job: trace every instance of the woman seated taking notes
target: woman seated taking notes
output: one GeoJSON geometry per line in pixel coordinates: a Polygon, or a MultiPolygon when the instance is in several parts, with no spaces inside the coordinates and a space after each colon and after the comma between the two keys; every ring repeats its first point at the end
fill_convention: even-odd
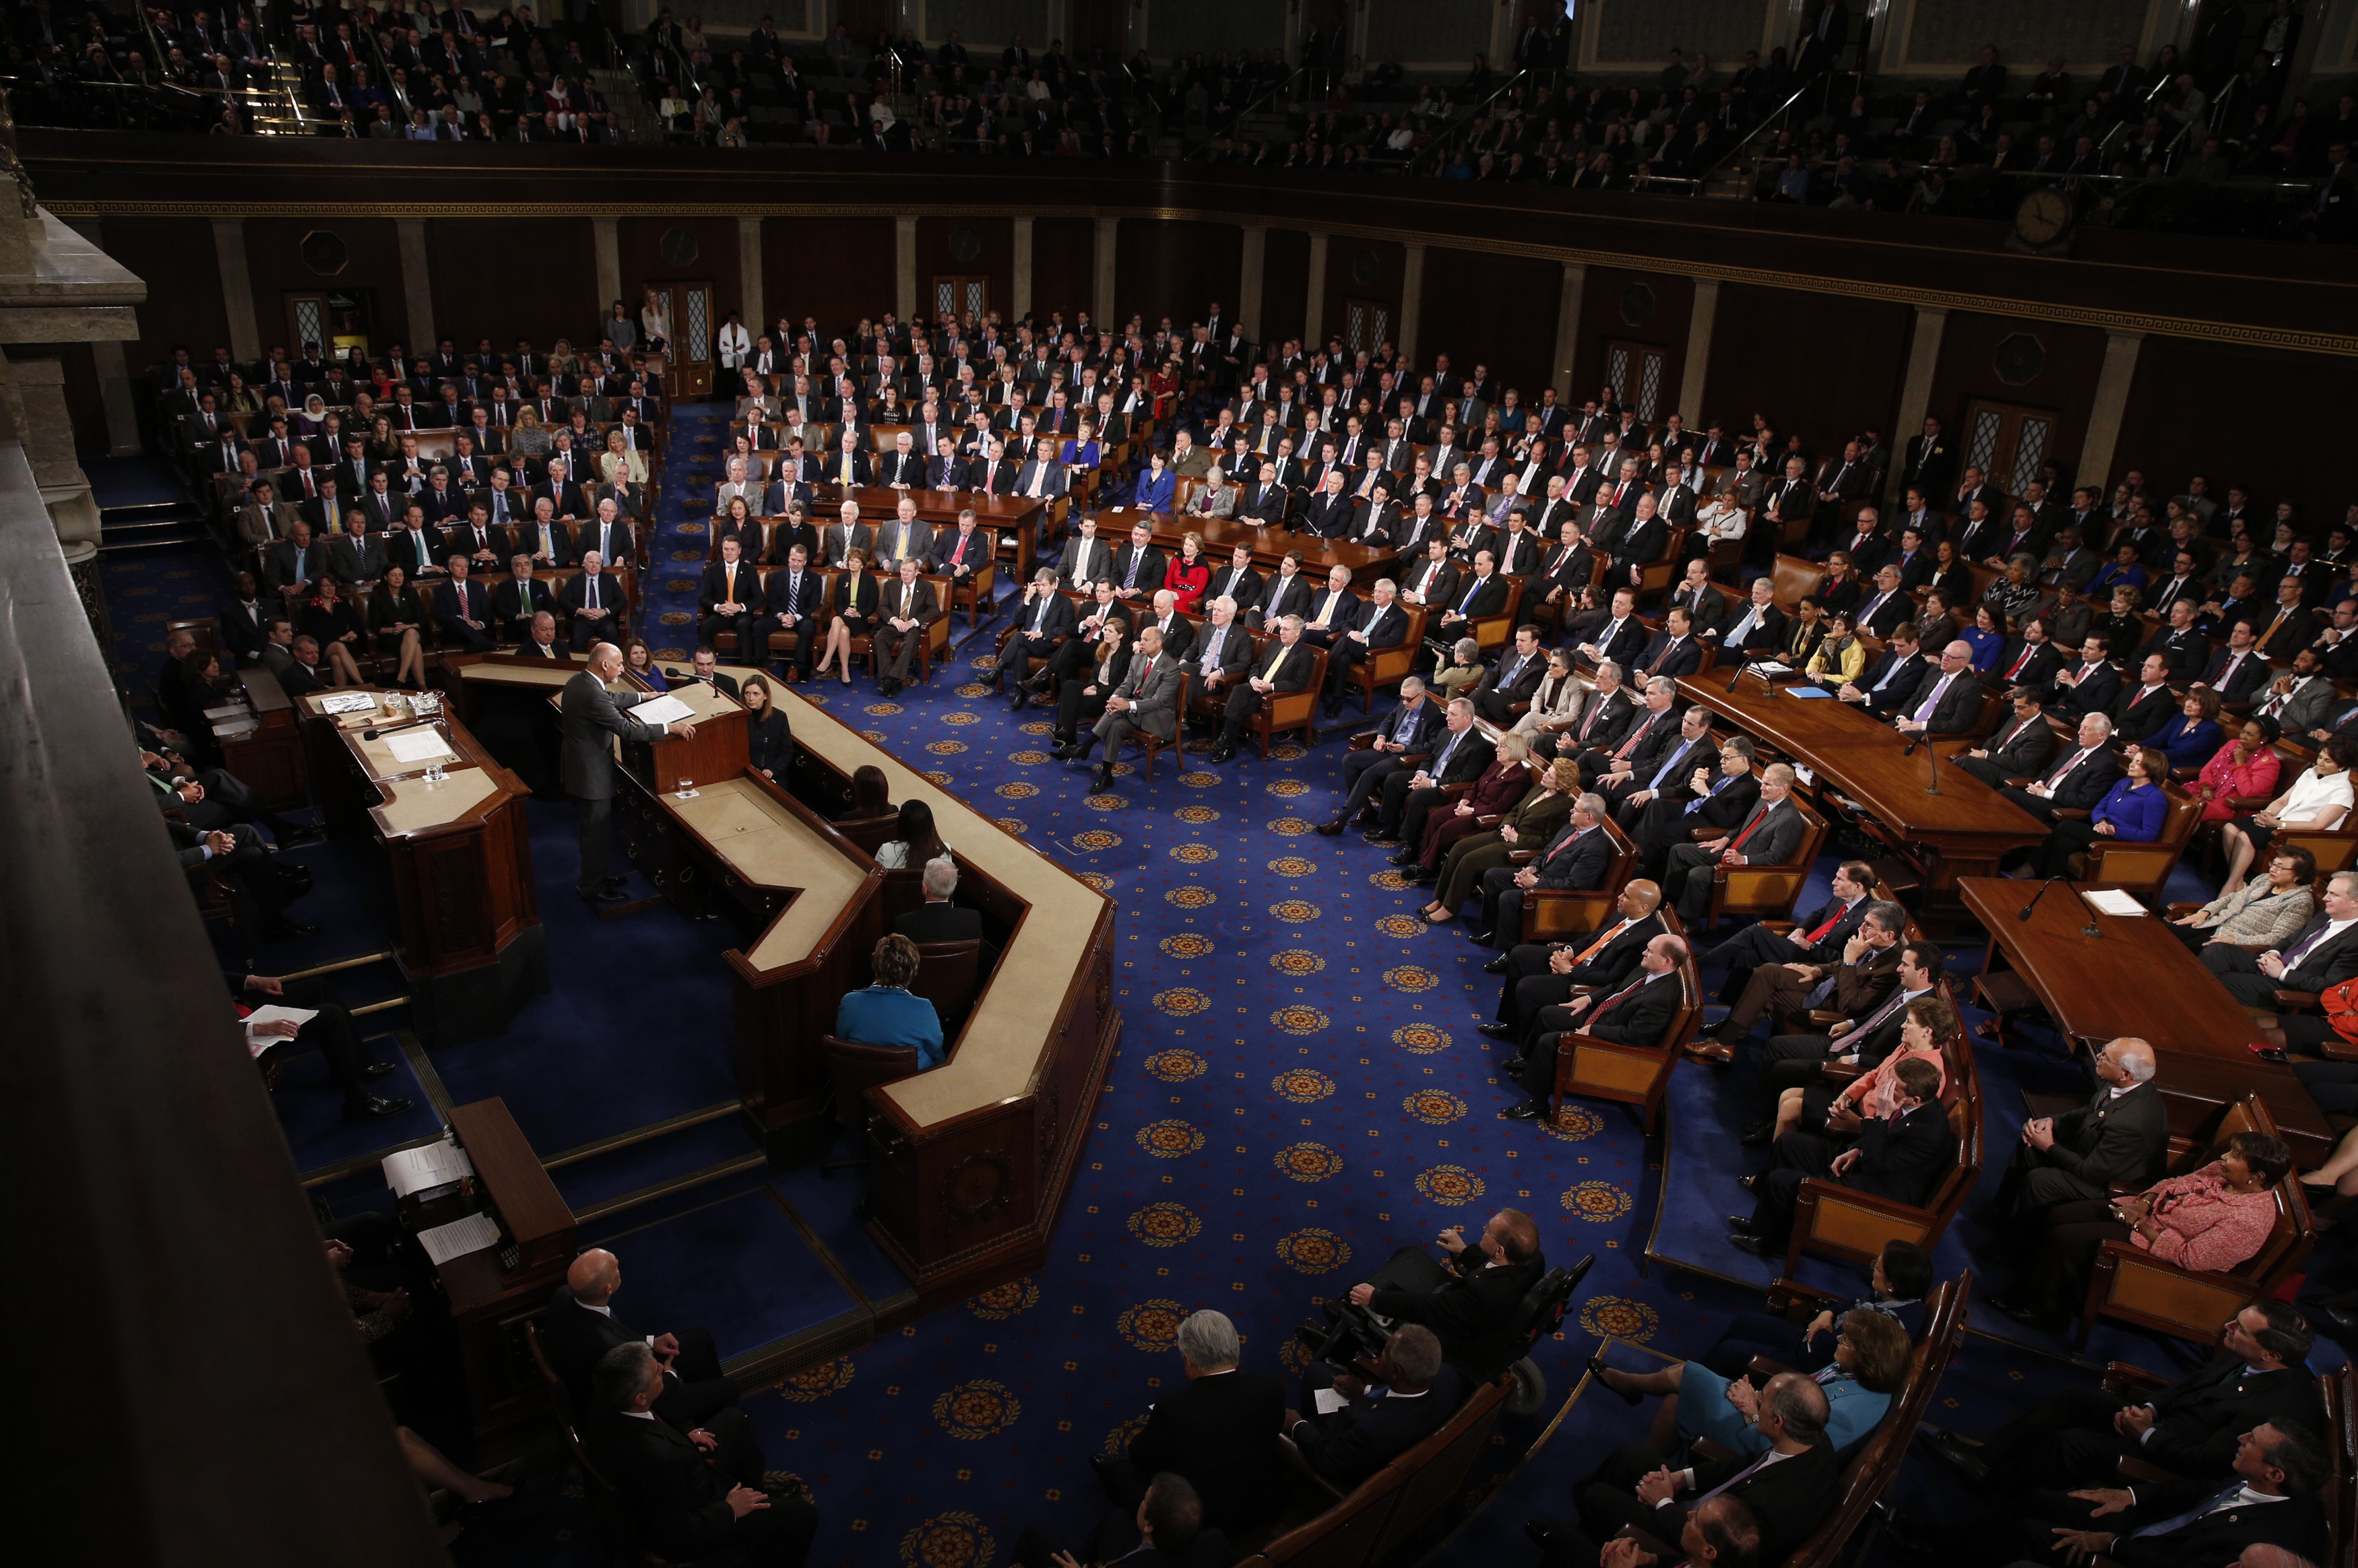
{"type": "Polygon", "coordinates": [[[847,994],[840,1002],[833,1033],[842,1041],[875,1045],[915,1047],[919,1071],[931,1070],[944,1061],[944,1038],[940,1019],[932,1002],[909,991],[919,971],[920,958],[915,943],[896,932],[879,940],[871,961],[876,982],[864,989],[847,994]]]}

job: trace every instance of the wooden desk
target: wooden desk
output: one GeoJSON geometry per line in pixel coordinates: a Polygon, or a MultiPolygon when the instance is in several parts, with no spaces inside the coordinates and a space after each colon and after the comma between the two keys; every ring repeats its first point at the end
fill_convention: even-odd
{"type": "Polygon", "coordinates": [[[1905,754],[1909,738],[1835,697],[1804,698],[1772,693],[1760,679],[1746,675],[1731,695],[1726,678],[1685,677],[1677,682],[1682,697],[1705,707],[1747,733],[1768,742],[1860,806],[1893,834],[1935,853],[1926,885],[1928,903],[1953,906],[1960,879],[1995,874],[2000,857],[2011,849],[2039,845],[2048,838],[2048,828],[1983,782],[1945,762],[1939,769],[1940,794],[1927,794],[1934,763],[1924,746],[1912,758],[1905,754]]]}
{"type": "MultiPolygon", "coordinates": [[[[439,1045],[500,1033],[525,1000],[548,989],[545,941],[537,912],[524,804],[530,792],[523,782],[498,762],[455,717],[440,727],[453,756],[442,762],[448,778],[438,785],[424,780],[428,762],[403,762],[391,755],[385,740],[366,741],[364,727],[343,728],[319,705],[335,693],[316,693],[298,699],[312,779],[330,830],[373,836],[386,853],[400,918],[396,957],[411,989],[415,1025],[422,1039],[439,1045]]],[[[374,692],[380,705],[369,717],[369,727],[403,721],[382,705],[393,693],[374,692]]]]}
{"type": "Polygon", "coordinates": [[[277,811],[301,809],[308,801],[308,770],[295,708],[277,677],[265,665],[252,665],[238,670],[247,702],[257,720],[257,728],[248,736],[222,742],[224,767],[230,773],[253,788],[264,805],[277,811]]]}
{"type": "Polygon", "coordinates": [[[2094,1048],[2119,1035],[2141,1037],[2155,1048],[2160,1060],[2158,1080],[2170,1108],[2173,1134],[2194,1138],[2240,1094],[2258,1090],[2303,1164],[2315,1163],[2331,1152],[2334,1135],[2289,1068],[2259,1061],[2244,1049],[2256,1033],[2248,1013],[2156,917],[2097,914],[2070,882],[2050,887],[2026,923],[2017,916],[2040,884],[1992,877],[1968,877],[1957,884],[1964,906],[1990,934],[1989,964],[1996,968],[1999,957],[2032,989],[2064,1033],[2094,1048]],[[2101,936],[2083,935],[2092,917],[2101,936]]]}
{"type": "Polygon", "coordinates": [[[666,735],[644,748],[649,784],[661,794],[738,778],[749,762],[748,710],[740,700],[692,678],[674,680],[668,689],[694,710],[694,736],[666,735]]]}
{"type": "Polygon", "coordinates": [[[797,1164],[817,1157],[833,1132],[827,1108],[830,1084],[819,1040],[832,1029],[840,997],[870,983],[871,949],[885,929],[882,892],[887,874],[822,817],[774,784],[743,768],[741,725],[739,776],[701,785],[690,800],[637,784],[620,796],[624,840],[632,860],[681,912],[692,917],[726,914],[755,933],[741,949],[727,951],[737,1021],[735,1064],[742,1111],[775,1161],[797,1164]]]}
{"type": "Polygon", "coordinates": [[[1112,903],[1053,860],[786,687],[778,697],[796,737],[798,778],[806,797],[849,800],[849,777],[862,763],[883,769],[892,800],[925,799],[961,867],[961,891],[1011,926],[1003,952],[942,1067],[871,1091],[871,1233],[916,1286],[926,1310],[1041,1264],[1086,1139],[1122,1021],[1111,989],[1112,903]]]}
{"type": "MultiPolygon", "coordinates": [[[[904,495],[917,502],[917,518],[936,528],[955,527],[960,512],[970,507],[977,514],[978,526],[991,529],[1000,535],[1002,548],[1012,546],[1016,568],[1027,576],[1041,546],[1058,498],[990,497],[980,492],[938,490],[901,490],[874,487],[855,487],[848,493],[859,507],[861,519],[874,523],[896,518],[899,502],[904,495]]],[[[819,530],[835,522],[846,492],[839,486],[822,483],[814,487],[816,498],[808,509],[810,522],[819,530]]]]}
{"type": "Polygon", "coordinates": [[[1323,585],[1330,569],[1338,564],[1349,569],[1354,586],[1363,588],[1394,573],[1401,553],[1291,531],[1282,526],[1263,527],[1232,519],[1200,519],[1170,513],[1147,513],[1122,506],[1098,513],[1098,537],[1114,549],[1128,542],[1130,529],[1143,520],[1153,529],[1153,543],[1168,554],[1175,555],[1185,534],[1196,533],[1204,542],[1204,557],[1217,572],[1226,569],[1237,544],[1248,546],[1256,567],[1265,574],[1277,567],[1287,551],[1300,550],[1304,571],[1314,584],[1323,585]]]}
{"type": "Polygon", "coordinates": [[[489,1208],[519,1254],[514,1269],[504,1267],[496,1248],[451,1259],[437,1268],[460,1341],[477,1438],[546,1420],[547,1398],[523,1338],[523,1325],[540,1314],[575,1255],[576,1220],[502,1099],[495,1098],[451,1108],[449,1127],[475,1169],[471,1192],[414,1208],[405,1204],[404,1220],[412,1230],[427,1228],[489,1208]]]}

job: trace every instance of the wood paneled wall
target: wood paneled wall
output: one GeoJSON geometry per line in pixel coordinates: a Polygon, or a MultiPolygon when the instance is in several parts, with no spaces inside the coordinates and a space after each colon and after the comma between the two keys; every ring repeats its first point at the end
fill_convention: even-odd
{"type": "MultiPolygon", "coordinates": [[[[395,221],[387,218],[348,218],[324,214],[319,218],[256,218],[244,221],[244,243],[261,345],[284,345],[291,354],[297,351],[286,298],[291,293],[366,289],[370,292],[373,347],[379,351],[398,341],[416,353],[422,346],[411,342],[395,221]],[[344,242],[345,265],[333,274],[321,275],[304,262],[302,245],[306,236],[324,230],[344,242]]],[[[209,259],[215,254],[208,226],[203,251],[209,259]]],[[[151,275],[151,305],[157,289],[151,275]]]]}
{"type": "MultiPolygon", "coordinates": [[[[829,337],[846,335],[862,316],[872,318],[893,307],[896,291],[896,243],[893,220],[887,218],[845,218],[818,222],[783,219],[766,219],[763,224],[763,296],[767,317],[773,321],[783,314],[797,325],[806,317],[816,317],[829,337]]],[[[625,261],[625,286],[632,281],[625,261]]]]}
{"type": "Polygon", "coordinates": [[[1069,322],[1080,309],[1093,309],[1095,240],[1095,224],[1087,218],[1040,218],[1033,222],[1033,309],[1044,316],[1050,310],[1062,310],[1069,322]]]}
{"type": "MultiPolygon", "coordinates": [[[[598,299],[592,223],[589,218],[519,218],[506,220],[429,219],[426,225],[427,253],[437,331],[470,351],[485,335],[504,350],[521,335],[545,347],[559,336],[593,346],[611,301],[598,299]]],[[[625,300],[635,321],[637,301],[625,300]]]]}
{"type": "Polygon", "coordinates": [[[1541,390],[1549,384],[1561,297],[1562,267],[1551,261],[1429,247],[1425,254],[1417,360],[1429,366],[1435,351],[1449,352],[1454,365],[1470,372],[1477,362],[1487,365],[1498,386],[1517,388],[1523,406],[1536,406],[1541,390]]]}
{"type": "Polygon", "coordinates": [[[2345,439],[2332,428],[2336,412],[2351,407],[2353,370],[2349,361],[2171,339],[2148,338],[2142,348],[2115,451],[2114,478],[2133,467],[2144,470],[2149,493],[2180,494],[2192,473],[2206,476],[2212,494],[2222,496],[2232,483],[2243,483],[2268,510],[2280,501],[2292,501],[2309,525],[2320,531],[2358,503],[2358,477],[2345,439]]]}
{"type": "MultiPolygon", "coordinates": [[[[1386,336],[1397,342],[1405,277],[1405,244],[1396,242],[1337,236],[1327,244],[1326,268],[1318,345],[1335,338],[1347,338],[1349,306],[1354,299],[1381,306],[1387,316],[1386,336]]],[[[1420,359],[1430,361],[1430,350],[1420,350],[1420,359]]]]}
{"type": "Polygon", "coordinates": [[[209,360],[211,346],[229,342],[228,319],[211,223],[204,218],[108,218],[96,227],[96,236],[104,253],[149,283],[149,298],[136,310],[140,337],[123,345],[126,362],[136,377],[145,367],[168,360],[174,346],[187,346],[198,363],[209,360]]]}
{"type": "Polygon", "coordinates": [[[1748,430],[1754,411],[1763,412],[1780,433],[1798,429],[1815,449],[1841,441],[1866,425],[1878,425],[1889,434],[1909,343],[1911,311],[1904,306],[1731,285],[1722,288],[1717,304],[1702,411],[1704,422],[1717,418],[1735,431],[1748,430]]]}
{"type": "Polygon", "coordinates": [[[1303,231],[1271,228],[1265,240],[1262,293],[1261,334],[1268,342],[1280,343],[1301,337],[1304,325],[1308,289],[1309,235],[1303,231]]]}
{"type": "MultiPolygon", "coordinates": [[[[1141,315],[1150,330],[1166,316],[1179,328],[1204,315],[1210,304],[1217,300],[1232,317],[1241,280],[1242,229],[1234,224],[1126,219],[1120,223],[1114,303],[1116,320],[1126,320],[1133,314],[1141,315]]],[[[1035,309],[1048,303],[1035,289],[1035,309]]]]}
{"type": "Polygon", "coordinates": [[[2105,351],[2105,335],[2099,330],[2057,323],[2036,322],[1977,312],[1953,312],[1948,317],[1928,408],[1896,410],[1897,432],[1887,429],[1899,446],[1919,431],[1924,413],[1939,416],[1952,437],[1964,438],[1964,413],[1970,401],[1983,399],[2046,409],[2058,416],[2057,432],[2050,447],[2069,483],[2085,440],[2087,416],[2094,397],[2105,351]],[[2036,346],[2036,356],[2011,341],[2025,336],[2036,346]],[[2019,376],[2035,365],[2036,373],[2011,384],[2007,375],[2019,376]],[[2006,373],[2000,372],[2000,348],[2006,348],[2006,373]]]}
{"type": "Polygon", "coordinates": [[[934,308],[934,279],[944,276],[982,276],[987,278],[990,308],[1011,317],[1013,296],[1013,221],[1009,218],[959,218],[918,220],[914,258],[920,316],[930,316],[934,308]],[[974,250],[970,260],[959,260],[957,253],[970,242],[974,250]]]}
{"type": "MultiPolygon", "coordinates": [[[[1574,408],[1597,395],[1607,376],[1607,343],[1622,341],[1663,349],[1666,356],[1663,382],[1655,410],[1657,418],[1678,407],[1684,357],[1693,307],[1693,280],[1611,267],[1589,267],[1582,295],[1581,322],[1570,381],[1569,400],[1574,408]]],[[[1725,318],[1726,302],[1724,295],[1720,310],[1725,318]]]]}

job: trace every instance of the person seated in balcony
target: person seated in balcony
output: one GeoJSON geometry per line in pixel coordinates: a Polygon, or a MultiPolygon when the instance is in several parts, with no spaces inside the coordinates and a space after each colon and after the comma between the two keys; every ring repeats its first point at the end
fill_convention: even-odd
{"type": "MultiPolygon", "coordinates": [[[[1700,1362],[1682,1362],[1658,1372],[1632,1374],[1606,1366],[1600,1356],[1589,1358],[1588,1369],[1605,1387],[1633,1405],[1649,1395],[1661,1398],[1646,1446],[1665,1459],[1699,1439],[1707,1438],[1735,1454],[1758,1456],[1773,1447],[1773,1434],[1762,1430],[1758,1420],[1764,1395],[1746,1379],[1727,1379],[1700,1362]]],[[[1852,1308],[1840,1318],[1830,1360],[1810,1376],[1828,1399],[1825,1440],[1838,1453],[1873,1432],[1907,1375],[1911,1346],[1909,1331],[1895,1316],[1869,1308],[1852,1308]]]]}

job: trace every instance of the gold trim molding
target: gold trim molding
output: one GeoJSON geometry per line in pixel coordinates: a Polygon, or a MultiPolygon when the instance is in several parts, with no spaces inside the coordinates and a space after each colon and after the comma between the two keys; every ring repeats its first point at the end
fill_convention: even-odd
{"type": "MultiPolygon", "coordinates": [[[[2189,319],[1634,254],[1457,234],[1441,243],[1422,232],[1377,225],[1299,223],[1275,218],[1174,207],[1044,206],[1012,211],[1001,204],[931,205],[925,217],[1126,219],[1292,229],[1354,238],[1577,265],[1606,266],[1697,280],[1844,297],[1929,309],[1955,310],[2222,344],[2358,358],[2358,335],[2189,319]]],[[[735,200],[636,203],[463,201],[362,204],[338,208],[335,217],[380,219],[650,218],[897,218],[908,215],[905,206],[882,202],[771,203],[735,200]]],[[[64,200],[43,203],[59,218],[319,218],[318,204],[299,201],[159,201],[120,200],[64,200]]]]}

